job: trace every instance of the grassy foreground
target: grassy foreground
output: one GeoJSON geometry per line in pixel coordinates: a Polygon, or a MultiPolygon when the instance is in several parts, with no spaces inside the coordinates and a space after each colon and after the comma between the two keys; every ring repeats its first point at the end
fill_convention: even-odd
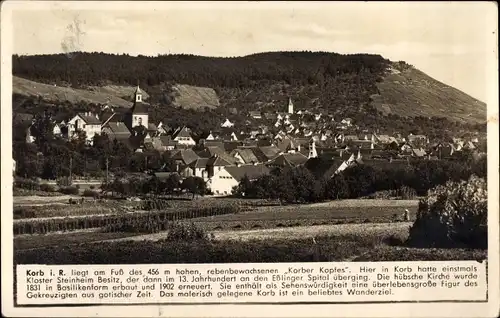
{"type": "Polygon", "coordinates": [[[315,237],[316,244],[309,238],[257,240],[240,241],[232,240],[217,240],[196,242],[168,241],[164,240],[154,241],[126,241],[91,243],[76,245],[70,245],[30,250],[16,250],[14,260],[15,264],[30,264],[34,263],[55,264],[100,264],[197,263],[298,262],[359,261],[380,261],[443,260],[485,259],[487,254],[486,250],[446,249],[418,249],[396,246],[400,241],[397,237],[376,236],[343,235],[333,236],[315,237]]]}

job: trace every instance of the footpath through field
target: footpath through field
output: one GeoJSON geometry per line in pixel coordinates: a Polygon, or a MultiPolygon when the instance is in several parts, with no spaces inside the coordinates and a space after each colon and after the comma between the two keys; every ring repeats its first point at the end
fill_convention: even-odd
{"type": "MultiPolygon", "coordinates": [[[[263,229],[255,230],[216,231],[212,232],[216,240],[268,240],[272,239],[303,238],[311,238],[326,235],[378,235],[383,236],[400,233],[404,231],[407,231],[412,222],[401,222],[397,223],[348,224],[321,225],[313,226],[303,226],[284,228],[263,229]]],[[[140,241],[144,240],[157,241],[167,237],[168,232],[160,232],[162,233],[148,234],[110,240],[106,241],[140,241]]]]}

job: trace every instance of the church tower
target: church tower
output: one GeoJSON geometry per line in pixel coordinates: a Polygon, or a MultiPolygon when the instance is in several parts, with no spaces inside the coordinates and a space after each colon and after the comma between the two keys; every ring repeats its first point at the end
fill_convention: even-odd
{"type": "Polygon", "coordinates": [[[132,107],[127,115],[127,126],[131,129],[138,126],[143,126],[148,129],[149,120],[148,111],[147,107],[143,101],[142,91],[138,85],[134,94],[134,103],[132,107]]]}
{"type": "Polygon", "coordinates": [[[294,106],[291,98],[289,98],[288,107],[288,112],[289,114],[293,114],[294,112],[293,107],[294,109],[294,106]]]}
{"type": "Polygon", "coordinates": [[[318,156],[314,139],[311,139],[311,141],[309,147],[309,153],[308,158],[314,158],[318,157],[318,156]]]}

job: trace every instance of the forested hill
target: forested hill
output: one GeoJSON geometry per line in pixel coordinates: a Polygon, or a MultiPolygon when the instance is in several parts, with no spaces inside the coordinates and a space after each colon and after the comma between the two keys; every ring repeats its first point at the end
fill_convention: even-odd
{"type": "Polygon", "coordinates": [[[68,87],[84,89],[90,87],[112,85],[141,85],[150,95],[149,102],[161,108],[172,105],[172,85],[184,84],[215,89],[223,109],[236,109],[241,115],[250,110],[285,110],[288,97],[292,97],[296,109],[311,109],[353,119],[369,127],[378,127],[384,123],[397,121],[398,117],[417,116],[422,120],[431,117],[446,117],[454,121],[474,123],[484,123],[486,119],[486,105],[463,93],[431,78],[404,62],[392,62],[379,55],[359,54],[349,55],[321,52],[271,52],[231,58],[204,57],[191,55],[167,55],[154,57],[104,54],[100,53],[83,53],[13,57],[13,75],[34,81],[68,87]]]}

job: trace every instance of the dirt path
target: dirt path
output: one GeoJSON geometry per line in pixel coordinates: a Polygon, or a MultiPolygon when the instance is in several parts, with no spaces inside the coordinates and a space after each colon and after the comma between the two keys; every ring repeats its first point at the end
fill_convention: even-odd
{"type": "Polygon", "coordinates": [[[373,199],[347,199],[345,200],[337,200],[333,201],[316,203],[305,205],[307,207],[397,207],[418,206],[418,200],[407,200],[373,199]]]}
{"type": "MultiPolygon", "coordinates": [[[[332,234],[342,235],[357,234],[361,233],[365,234],[388,235],[398,233],[407,230],[412,223],[410,222],[402,222],[400,223],[384,223],[362,224],[347,224],[329,225],[307,226],[302,226],[286,228],[280,228],[256,230],[232,231],[218,231],[212,232],[217,240],[255,240],[277,239],[301,237],[302,238],[313,237],[332,234]]],[[[108,241],[139,241],[146,240],[157,241],[167,237],[167,232],[150,234],[111,240],[108,241]]]]}
{"type": "Polygon", "coordinates": [[[81,196],[65,195],[58,196],[13,196],[13,202],[14,206],[23,206],[27,205],[32,206],[39,206],[57,204],[63,203],[67,203],[70,198],[75,199],[81,199],[81,196]]]}

